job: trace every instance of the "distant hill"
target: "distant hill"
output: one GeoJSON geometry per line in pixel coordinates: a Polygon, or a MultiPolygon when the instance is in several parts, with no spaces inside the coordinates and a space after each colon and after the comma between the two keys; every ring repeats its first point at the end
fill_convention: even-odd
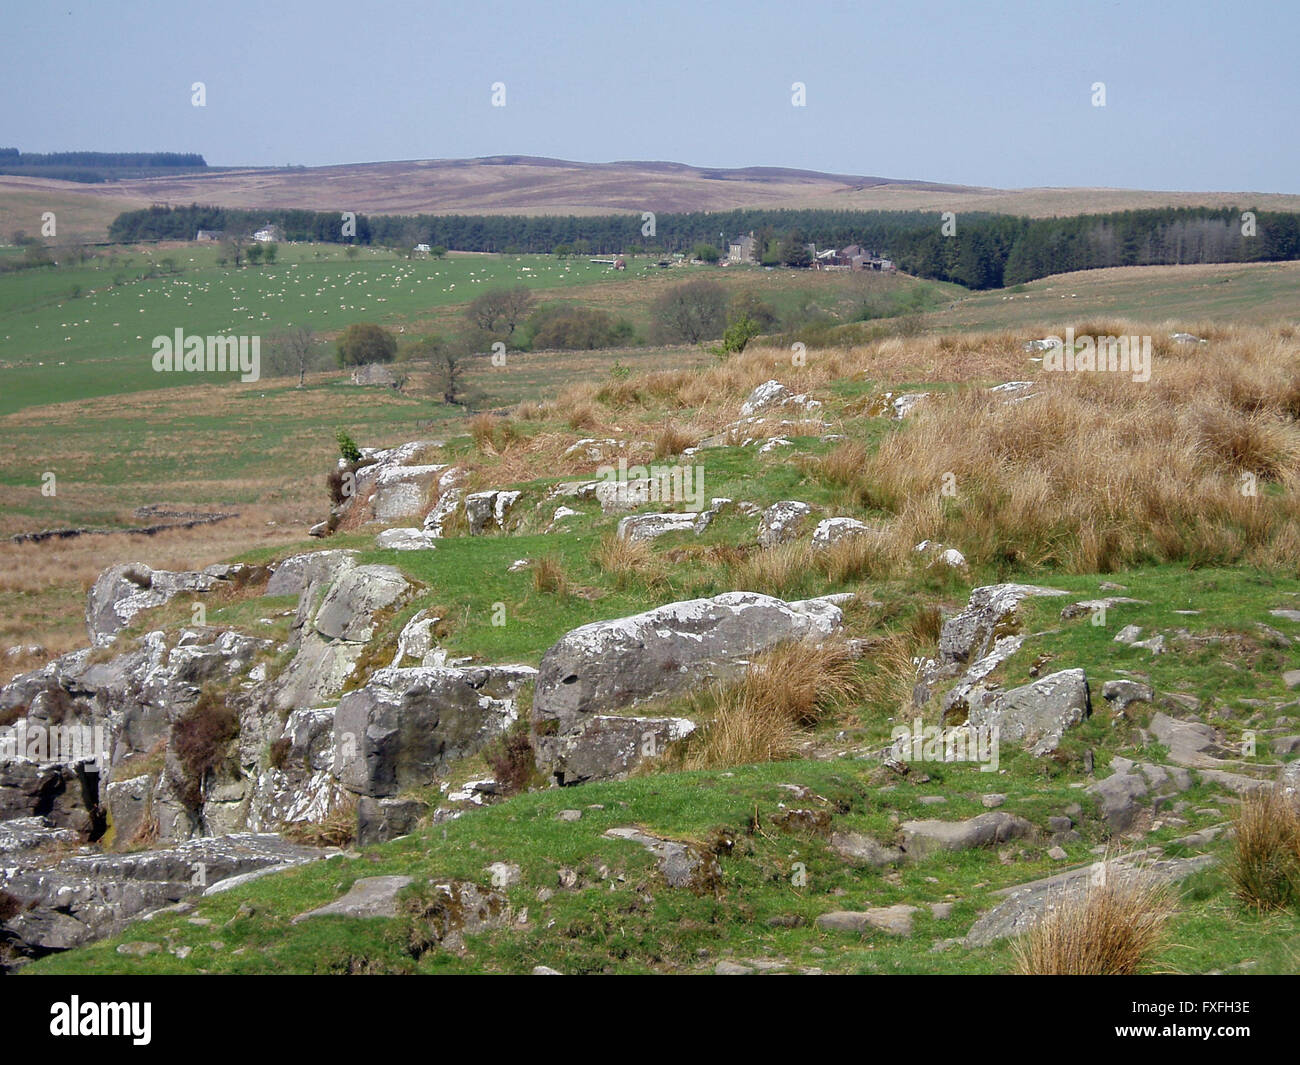
{"type": "Polygon", "coordinates": [[[471,159],[418,160],[351,164],[325,167],[209,168],[206,172],[123,179],[88,187],[34,176],[0,176],[0,235],[7,237],[14,226],[34,230],[26,205],[73,194],[88,228],[67,234],[82,239],[103,239],[109,221],[122,210],[151,203],[256,208],[299,208],[379,214],[606,214],[612,211],[662,212],[721,211],[743,208],[820,208],[866,210],[992,211],[1037,217],[1171,206],[1231,207],[1246,204],[1273,210],[1300,210],[1300,196],[1250,192],[1169,192],[1113,189],[1043,188],[1004,190],[875,176],[838,174],[778,167],[711,168],[666,161],[579,162],[527,156],[505,155],[471,159]]]}

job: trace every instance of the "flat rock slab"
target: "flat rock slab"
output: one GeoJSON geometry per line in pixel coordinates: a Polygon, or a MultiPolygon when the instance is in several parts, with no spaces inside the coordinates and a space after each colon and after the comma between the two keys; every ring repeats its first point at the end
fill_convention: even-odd
{"type": "Polygon", "coordinates": [[[378,876],[358,879],[346,894],[337,900],[324,906],[295,916],[291,922],[295,924],[313,917],[338,916],[357,918],[392,918],[397,916],[397,897],[400,891],[413,883],[413,878],[408,876],[378,876]]]}
{"type": "Polygon", "coordinates": [[[862,932],[873,930],[906,938],[912,934],[912,915],[917,911],[917,907],[904,904],[898,904],[893,906],[873,908],[863,911],[836,911],[820,915],[816,920],[816,925],[824,930],[862,932]]]}
{"type": "Polygon", "coordinates": [[[1185,721],[1158,712],[1151,719],[1149,729],[1159,742],[1167,747],[1169,760],[1177,765],[1198,768],[1213,768],[1222,765],[1237,765],[1213,756],[1222,752],[1218,745],[1217,733],[1213,727],[1202,723],[1185,721]]]}
{"type": "MultiPolygon", "coordinates": [[[[1004,900],[977,920],[963,941],[967,947],[983,947],[1004,938],[1024,933],[1066,897],[1085,890],[1093,877],[1095,864],[1067,870],[1053,876],[998,891],[1004,900]]],[[[1126,879],[1138,875],[1139,870],[1171,883],[1179,881],[1213,864],[1216,859],[1211,855],[1199,855],[1191,858],[1139,863],[1141,854],[1117,859],[1106,863],[1107,880],[1126,879]]]]}
{"type": "Polygon", "coordinates": [[[909,858],[918,859],[940,851],[958,851],[994,845],[1031,835],[1034,830],[1032,824],[1024,819],[1002,811],[995,811],[958,822],[935,820],[921,820],[904,822],[900,827],[904,839],[903,849],[909,858]]]}
{"type": "Polygon", "coordinates": [[[860,833],[836,831],[831,834],[830,845],[833,850],[851,864],[856,866],[881,867],[896,863],[904,856],[901,848],[883,844],[871,837],[860,833]]]}
{"type": "Polygon", "coordinates": [[[607,830],[604,834],[607,838],[622,839],[638,843],[655,855],[660,870],[669,886],[697,890],[709,889],[716,883],[720,870],[713,855],[703,852],[692,844],[652,836],[634,827],[619,827],[607,830]]]}

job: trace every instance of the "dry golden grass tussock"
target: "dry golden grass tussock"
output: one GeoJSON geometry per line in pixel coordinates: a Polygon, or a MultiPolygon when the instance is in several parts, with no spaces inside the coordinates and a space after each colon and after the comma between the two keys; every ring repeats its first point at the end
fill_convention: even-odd
{"type": "Polygon", "coordinates": [[[826,546],[813,549],[811,559],[816,568],[834,584],[841,584],[868,578],[886,578],[895,575],[910,559],[911,553],[910,535],[904,535],[901,527],[891,523],[861,534],[845,536],[826,546]]]}
{"type": "Polygon", "coordinates": [[[1109,867],[1106,882],[1066,889],[1051,902],[1048,912],[1012,947],[1019,975],[1137,975],[1149,969],[1166,936],[1167,924],[1177,909],[1173,889],[1147,870],[1119,871],[1109,867]]]}
{"type": "Polygon", "coordinates": [[[753,551],[730,566],[730,585],[737,590],[757,592],[783,598],[798,587],[806,576],[813,562],[813,551],[807,543],[795,541],[753,551]]]}
{"type": "MultiPolygon", "coordinates": [[[[1202,371],[1169,378],[1157,389],[1115,374],[1043,374],[1035,380],[1036,397],[1012,404],[980,390],[930,398],[912,414],[903,430],[886,438],[848,487],[862,502],[892,510],[911,528],[918,501],[932,500],[950,475],[957,493],[942,503],[942,523],[924,535],[956,544],[982,562],[1004,557],[1078,567],[1111,566],[1148,559],[1220,558],[1226,562],[1286,531],[1298,514],[1293,493],[1267,494],[1265,481],[1293,486],[1300,468],[1300,427],[1278,409],[1239,410],[1206,388],[1217,382],[1213,374],[1202,371]],[[1243,490],[1245,473],[1260,482],[1255,495],[1243,490]]],[[[826,476],[851,477],[847,462],[827,462],[826,476]]]]}
{"type": "Polygon", "coordinates": [[[890,633],[873,646],[868,657],[868,669],[863,678],[860,702],[860,715],[865,721],[882,720],[910,720],[917,712],[913,699],[913,692],[918,679],[918,658],[926,643],[918,639],[916,632],[890,633]]]}
{"type": "Polygon", "coordinates": [[[654,458],[658,459],[678,456],[688,448],[696,446],[702,435],[688,427],[684,427],[669,421],[657,433],[654,440],[654,458]]]}
{"type": "Polygon", "coordinates": [[[687,743],[683,762],[687,768],[721,767],[787,759],[796,755],[806,730],[826,714],[838,712],[861,692],[856,666],[843,643],[790,642],[755,657],[743,675],[732,683],[715,685],[705,698],[713,706],[707,722],[687,743]]]}
{"type": "Polygon", "coordinates": [[[543,431],[528,437],[517,436],[502,450],[496,460],[487,470],[493,487],[508,484],[531,481],[539,476],[590,472],[591,464],[584,454],[565,455],[566,451],[575,443],[577,438],[572,433],[543,431]]]}
{"type": "Polygon", "coordinates": [[[655,584],[665,579],[665,569],[662,563],[655,555],[649,542],[621,538],[612,530],[604,535],[594,557],[601,570],[613,578],[615,587],[621,590],[634,583],[655,584]]]}
{"type": "Polygon", "coordinates": [[[1300,905],[1300,807],[1295,799],[1275,789],[1250,794],[1244,798],[1235,816],[1233,844],[1226,870],[1235,894],[1249,909],[1266,912],[1300,905]]]}
{"type": "Polygon", "coordinates": [[[557,556],[549,555],[537,559],[532,566],[533,588],[540,593],[562,596],[568,594],[569,582],[562,562],[557,556]]]}

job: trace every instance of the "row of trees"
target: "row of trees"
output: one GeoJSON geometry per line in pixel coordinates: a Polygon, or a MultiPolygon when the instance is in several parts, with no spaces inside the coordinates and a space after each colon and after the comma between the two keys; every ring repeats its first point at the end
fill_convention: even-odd
{"type": "Polygon", "coordinates": [[[355,216],[355,236],[346,236],[340,214],[303,211],[250,212],[193,205],[187,208],[154,207],[117,216],[109,230],[112,240],[191,239],[200,228],[245,232],[274,221],[289,240],[373,244],[408,249],[418,242],[466,251],[579,254],[641,251],[656,254],[679,251],[712,261],[721,253],[711,241],[719,235],[753,231],[763,264],[799,267],[811,265],[807,244],[837,248],[853,242],[887,250],[902,269],[919,276],[984,289],[1016,284],[1054,273],[1113,266],[1300,259],[1300,214],[1255,211],[1249,223],[1237,209],[1165,208],[1087,216],[1035,219],[989,214],[963,214],[946,225],[939,213],[891,212],[741,210],[658,215],[655,237],[643,236],[640,216],[355,216]]]}
{"type": "Polygon", "coordinates": [[[196,153],[114,153],[90,152],[24,153],[15,148],[0,148],[0,174],[41,177],[87,183],[97,183],[119,178],[173,174],[205,169],[207,165],[202,156],[196,153]]]}
{"type": "Polygon", "coordinates": [[[206,168],[207,164],[203,156],[197,153],[156,152],[143,153],[82,151],[47,153],[21,152],[18,148],[0,147],[0,166],[52,167],[71,166],[123,168],[206,168]]]}

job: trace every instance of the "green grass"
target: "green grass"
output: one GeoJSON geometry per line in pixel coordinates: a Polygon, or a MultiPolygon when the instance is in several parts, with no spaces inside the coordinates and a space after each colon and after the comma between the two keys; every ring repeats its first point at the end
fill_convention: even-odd
{"type": "Polygon", "coordinates": [[[152,338],[183,328],[187,334],[260,335],[265,343],[274,332],[305,324],[320,333],[336,333],[355,321],[375,321],[394,329],[411,325],[439,309],[465,303],[489,287],[520,284],[541,290],[595,283],[622,284],[629,277],[583,259],[559,261],[549,256],[459,256],[441,260],[408,260],[368,248],[348,260],[339,246],[283,245],[276,264],[236,268],[217,266],[218,249],[196,245],[148,254],[133,250],[88,264],[0,275],[0,416],[36,405],[222,380],[223,374],[157,374],[152,368],[152,338]],[[174,258],[180,273],[149,276],[152,265],[174,258]],[[73,285],[83,288],[80,298],[68,298],[73,285]]]}
{"type": "MultiPolygon", "coordinates": [[[[954,816],[978,812],[977,795],[989,789],[989,779],[972,768],[949,767],[942,785],[879,791],[866,763],[798,761],[716,772],[674,773],[533,793],[396,841],[276,875],[197,903],[193,914],[160,916],[92,946],[37,962],[22,971],[33,974],[337,972],[361,962],[379,972],[526,972],[539,963],[567,973],[708,971],[719,958],[771,958],[837,973],[995,973],[1009,970],[1010,944],[930,952],[931,943],[962,936],[981,911],[996,903],[995,890],[1059,870],[1039,844],[1014,845],[1022,859],[1002,865],[995,851],[972,851],[905,865],[897,873],[851,868],[814,835],[780,830],[771,819],[792,796],[782,783],[807,787],[838,809],[836,825],[889,838],[892,814],[954,816]],[[462,954],[436,950],[416,961],[406,953],[403,921],[322,918],[291,924],[292,916],[332,901],[360,877],[401,874],[423,881],[448,877],[490,883],[485,867],[495,861],[515,862],[523,882],[507,891],[514,912],[528,909],[527,924],[470,937],[462,954]],[[717,896],[669,888],[659,879],[649,855],[635,844],[603,837],[608,828],[633,824],[667,837],[705,842],[726,829],[737,842],[721,860],[722,888],[717,896]],[[919,906],[911,939],[822,931],[811,922],[822,912],[901,903],[919,906]],[[164,951],[140,959],[117,953],[119,943],[144,940],[192,950],[184,961],[164,951]],[[945,807],[921,807],[909,799],[941,790],[952,798],[945,807]],[[559,869],[577,869],[584,887],[558,890],[559,869]],[[940,921],[927,909],[930,902],[953,902],[953,915],[940,921]],[[583,808],[576,824],[556,821],[558,809],[583,808]],[[775,927],[771,918],[801,918],[800,927],[775,927]],[[796,862],[806,869],[807,885],[795,886],[796,862]],[[555,892],[548,902],[538,899],[542,887],[555,892]]],[[[1235,906],[1217,869],[1188,884],[1169,948],[1159,958],[1167,971],[1194,971],[1256,961],[1255,971],[1291,971],[1300,939],[1300,917],[1288,913],[1260,919],[1235,906]]],[[[998,790],[1009,793],[1005,809],[1042,821],[1043,811],[1075,794],[1064,788],[1053,795],[999,778],[998,790]]],[[[1095,860],[1085,845],[1071,845],[1073,863],[1095,860]]]]}

